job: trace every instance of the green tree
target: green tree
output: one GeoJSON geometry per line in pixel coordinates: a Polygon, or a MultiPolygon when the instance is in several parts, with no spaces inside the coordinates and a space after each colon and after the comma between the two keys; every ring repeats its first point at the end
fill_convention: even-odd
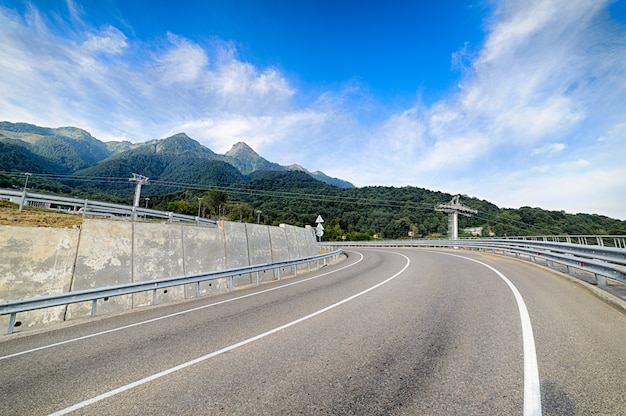
{"type": "Polygon", "coordinates": [[[229,211],[228,219],[232,221],[246,222],[249,221],[252,216],[253,210],[248,204],[240,202],[231,207],[229,211]]]}
{"type": "Polygon", "coordinates": [[[228,199],[228,195],[226,192],[219,190],[211,190],[202,200],[202,215],[206,217],[206,211],[208,211],[209,216],[212,217],[217,218],[225,216],[226,204],[228,199]]]}

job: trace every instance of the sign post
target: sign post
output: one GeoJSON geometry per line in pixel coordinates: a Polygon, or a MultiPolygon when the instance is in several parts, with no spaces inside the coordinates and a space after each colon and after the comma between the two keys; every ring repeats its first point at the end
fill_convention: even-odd
{"type": "Polygon", "coordinates": [[[320,214],[317,218],[316,221],[317,224],[316,229],[316,235],[318,238],[318,243],[321,243],[321,238],[324,234],[324,228],[322,225],[322,224],[324,221],[320,214]]]}

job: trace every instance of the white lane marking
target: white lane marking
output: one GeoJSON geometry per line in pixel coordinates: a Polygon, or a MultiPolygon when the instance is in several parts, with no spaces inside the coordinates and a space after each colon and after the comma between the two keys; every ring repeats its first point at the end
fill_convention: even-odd
{"type": "Polygon", "coordinates": [[[244,295],[218,302],[190,309],[131,324],[71,339],[23,351],[0,357],[0,361],[10,358],[50,348],[70,343],[95,337],[122,330],[131,328],[145,324],[154,322],[207,308],[216,306],[269,292],[305,282],[338,272],[347,268],[354,266],[363,260],[363,254],[356,252],[352,252],[362,256],[355,262],[337,269],[318,275],[279,286],[244,295]]]}
{"type": "Polygon", "coordinates": [[[207,360],[219,355],[256,341],[295,325],[319,315],[357,298],[389,282],[397,277],[405,271],[411,263],[408,257],[399,253],[393,253],[404,257],[407,261],[405,266],[397,273],[383,281],[367,289],[324,308],[305,316],[245,340],[187,362],[118,388],[66,408],[49,415],[56,416],[64,415],[110,397],[183,369],[207,360]]]}
{"type": "Polygon", "coordinates": [[[496,273],[509,287],[513,293],[516,300],[520,316],[523,340],[524,368],[524,393],[523,416],[541,416],[542,412],[541,403],[540,383],[534,338],[530,319],[528,311],[524,301],[520,293],[510,280],[503,274],[492,266],[477,260],[459,255],[439,252],[432,253],[443,254],[461,258],[475,262],[484,266],[496,273]]]}

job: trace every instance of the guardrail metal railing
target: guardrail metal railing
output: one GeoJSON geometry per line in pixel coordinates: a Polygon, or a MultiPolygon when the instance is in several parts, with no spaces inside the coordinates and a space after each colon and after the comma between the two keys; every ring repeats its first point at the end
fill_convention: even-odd
{"type": "Polygon", "coordinates": [[[535,263],[539,258],[544,259],[547,266],[553,268],[557,263],[566,267],[568,273],[573,275],[575,270],[581,270],[593,274],[598,285],[605,286],[607,277],[626,284],[626,249],[599,245],[586,245],[570,243],[555,242],[543,240],[503,239],[488,238],[484,239],[471,239],[447,240],[399,240],[325,243],[331,247],[437,247],[481,250],[505,255],[513,254],[516,258],[527,259],[535,263]]]}
{"type": "MultiPolygon", "coordinates": [[[[274,270],[278,270],[278,280],[281,280],[281,269],[296,266],[307,263],[309,272],[311,268],[311,263],[316,262],[319,270],[322,259],[325,264],[329,258],[337,258],[343,252],[340,248],[328,253],[297,259],[227,269],[183,276],[164,278],[91,289],[47,295],[33,298],[13,300],[0,302],[0,315],[10,315],[7,334],[13,333],[18,313],[58,306],[62,306],[82,302],[91,301],[91,316],[96,317],[97,301],[101,299],[149,291],[153,293],[153,305],[156,305],[157,290],[181,285],[196,284],[196,298],[200,296],[200,282],[225,278],[229,278],[228,288],[230,293],[234,288],[234,277],[251,273],[256,273],[256,284],[260,286],[260,272],[274,270]]],[[[297,267],[294,267],[294,274],[297,275],[297,267]]]]}
{"type": "Polygon", "coordinates": [[[538,235],[534,236],[521,236],[499,237],[464,237],[460,239],[473,239],[488,240],[492,239],[497,240],[521,240],[540,241],[562,243],[567,243],[583,245],[593,245],[620,248],[626,248],[626,235],[538,235]]]}
{"type": "Polygon", "coordinates": [[[193,222],[199,225],[202,224],[212,226],[217,226],[217,221],[210,219],[145,208],[113,203],[84,199],[65,197],[56,195],[26,192],[8,189],[0,189],[0,199],[9,200],[22,206],[27,205],[79,215],[106,218],[120,218],[131,219],[148,218],[146,217],[165,219],[169,222],[193,222]]]}

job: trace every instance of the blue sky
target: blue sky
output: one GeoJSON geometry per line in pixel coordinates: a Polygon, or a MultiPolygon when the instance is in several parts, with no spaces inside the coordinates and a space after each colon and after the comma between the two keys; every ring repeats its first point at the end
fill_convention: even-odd
{"type": "Polygon", "coordinates": [[[177,0],[20,1],[0,0],[0,120],[54,127],[71,125],[85,129],[99,139],[140,142],[184,132],[219,154],[243,140],[266,159],[285,165],[294,163],[351,181],[358,186],[378,185],[413,186],[479,197],[503,207],[529,206],[575,213],[584,211],[626,220],[626,0],[400,1],[177,0]]]}

